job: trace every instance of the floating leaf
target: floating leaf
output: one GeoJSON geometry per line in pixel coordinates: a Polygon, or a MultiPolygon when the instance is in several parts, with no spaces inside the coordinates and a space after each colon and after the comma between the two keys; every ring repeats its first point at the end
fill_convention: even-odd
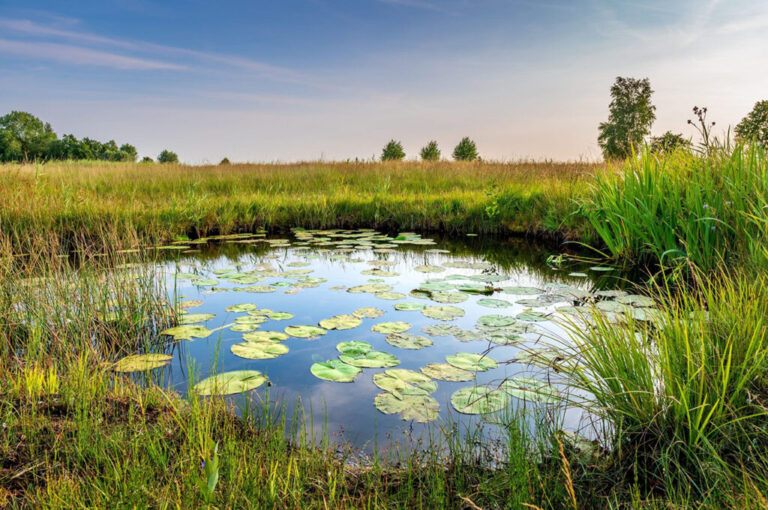
{"type": "Polygon", "coordinates": [[[243,339],[247,341],[259,342],[263,342],[267,341],[272,342],[281,342],[287,340],[290,336],[282,332],[268,331],[255,331],[257,332],[248,333],[243,335],[243,339]]]}
{"type": "Polygon", "coordinates": [[[433,345],[433,341],[426,337],[413,335],[406,333],[394,333],[387,335],[386,340],[389,344],[399,348],[416,350],[431,346],[433,345]]]}
{"type": "Polygon", "coordinates": [[[516,323],[516,319],[510,316],[494,315],[486,315],[478,318],[477,324],[481,326],[488,326],[497,328],[501,328],[513,325],[516,323]]]}
{"type": "Polygon", "coordinates": [[[452,291],[437,291],[431,293],[430,298],[432,300],[439,303],[454,304],[460,303],[465,301],[469,299],[467,295],[460,292],[452,291]]]}
{"type": "Polygon", "coordinates": [[[480,332],[473,331],[461,329],[453,335],[458,339],[463,342],[473,341],[476,340],[481,340],[485,339],[485,334],[480,332]]]}
{"type": "Polygon", "coordinates": [[[362,319],[350,314],[346,314],[344,315],[338,315],[328,319],[324,319],[319,322],[319,325],[327,330],[345,330],[354,328],[358,326],[362,323],[362,319]]]}
{"type": "Polygon", "coordinates": [[[353,293],[372,293],[374,294],[384,292],[388,292],[392,290],[391,286],[384,284],[371,284],[367,285],[363,285],[349,288],[346,292],[353,293]]]}
{"type": "Polygon", "coordinates": [[[212,279],[196,279],[192,281],[193,285],[200,286],[214,286],[218,284],[218,280],[212,279]]]}
{"type": "Polygon", "coordinates": [[[240,324],[235,324],[230,327],[231,331],[238,332],[251,332],[255,331],[260,328],[259,324],[251,323],[238,323],[240,324]]]}
{"type": "Polygon", "coordinates": [[[456,286],[457,290],[470,294],[493,294],[494,290],[486,285],[470,283],[464,283],[456,286]]]}
{"type": "Polygon", "coordinates": [[[366,353],[372,350],[372,346],[368,343],[363,341],[346,341],[344,342],[340,342],[336,347],[337,350],[342,353],[350,353],[355,354],[362,353],[366,353]]]}
{"type": "Polygon", "coordinates": [[[444,272],[446,269],[440,266],[427,265],[415,266],[414,269],[415,271],[425,273],[437,273],[444,272]]]}
{"type": "Polygon", "coordinates": [[[429,281],[423,283],[419,286],[417,290],[424,291],[434,292],[435,291],[449,291],[455,289],[455,284],[449,282],[443,281],[429,281]]]}
{"type": "Polygon", "coordinates": [[[485,337],[491,342],[498,345],[515,345],[520,343],[526,340],[522,336],[516,333],[509,332],[502,329],[502,330],[495,331],[486,333],[485,337]]]}
{"type": "Polygon", "coordinates": [[[180,316],[178,321],[180,325],[186,325],[200,323],[207,321],[211,319],[215,318],[215,314],[185,314],[180,316]]]}
{"type": "Polygon", "coordinates": [[[183,325],[167,329],[159,333],[162,335],[172,336],[176,340],[191,340],[194,338],[206,338],[211,335],[214,331],[199,325],[183,325]]]}
{"type": "Polygon", "coordinates": [[[533,378],[519,376],[511,379],[505,380],[502,384],[503,389],[512,396],[524,400],[537,403],[557,403],[561,397],[558,391],[551,385],[533,378]]]}
{"type": "Polygon", "coordinates": [[[412,327],[409,323],[400,321],[395,321],[393,322],[384,322],[374,325],[371,329],[372,331],[386,334],[393,333],[398,333],[403,332],[408,330],[412,327]]]}
{"type": "Polygon", "coordinates": [[[361,318],[377,318],[383,316],[386,312],[383,310],[373,307],[367,307],[366,308],[362,308],[355,310],[352,314],[356,317],[361,318]]]}
{"type": "Polygon", "coordinates": [[[285,333],[291,336],[301,338],[311,338],[327,334],[326,333],[326,330],[322,328],[314,326],[306,325],[296,325],[294,326],[289,326],[284,329],[285,333]]]}
{"type": "Polygon", "coordinates": [[[394,355],[381,351],[372,350],[364,353],[356,353],[354,354],[348,351],[339,355],[339,359],[343,362],[356,367],[365,368],[379,368],[397,366],[400,362],[394,355]]]}
{"type": "Polygon", "coordinates": [[[321,379],[334,382],[353,382],[356,377],[363,371],[360,368],[352,366],[338,360],[328,360],[330,361],[314,363],[310,369],[312,374],[321,379]]]}
{"type": "Polygon", "coordinates": [[[288,320],[293,318],[295,316],[291,313],[287,312],[271,312],[266,315],[269,319],[278,321],[281,320],[288,320]]]}
{"type": "Polygon", "coordinates": [[[504,308],[512,306],[512,303],[504,300],[488,298],[482,298],[477,301],[478,305],[490,308],[504,308]]]}
{"type": "Polygon", "coordinates": [[[231,352],[237,356],[248,359],[271,359],[287,353],[289,349],[286,345],[278,342],[268,341],[249,341],[241,343],[235,344],[231,346],[231,352]]]}
{"type": "Polygon", "coordinates": [[[471,353],[458,353],[455,355],[446,356],[446,361],[451,365],[457,368],[470,371],[479,371],[483,372],[488,370],[498,368],[498,363],[493,359],[486,355],[471,353]]]}
{"type": "Polygon", "coordinates": [[[394,305],[394,308],[399,311],[418,311],[422,310],[425,306],[423,303],[406,302],[403,303],[398,303],[394,305]]]}
{"type": "Polygon", "coordinates": [[[158,368],[167,365],[172,358],[170,355],[154,353],[148,354],[139,354],[126,356],[120,360],[114,365],[113,370],[117,372],[133,372],[146,371],[158,368]]]}
{"type": "Polygon", "coordinates": [[[475,376],[473,372],[461,369],[445,363],[431,363],[426,366],[421,368],[422,373],[433,379],[455,382],[471,381],[475,376]]]}
{"type": "Polygon", "coordinates": [[[532,287],[506,287],[502,289],[503,293],[514,295],[533,295],[542,294],[544,291],[540,289],[532,287]]]}
{"type": "Polygon", "coordinates": [[[655,303],[653,299],[647,296],[630,294],[631,295],[622,296],[616,299],[618,302],[627,305],[638,307],[652,307],[655,303]]]}
{"type": "Polygon", "coordinates": [[[231,305],[225,309],[227,312],[240,313],[258,309],[258,307],[256,304],[248,303],[243,303],[241,304],[231,305]]]}
{"type": "Polygon", "coordinates": [[[222,373],[210,377],[196,384],[193,389],[198,395],[226,395],[240,393],[252,390],[262,385],[268,378],[260,372],[252,370],[241,370],[222,373]]]}
{"type": "Polygon", "coordinates": [[[456,326],[447,324],[433,324],[422,328],[423,332],[431,336],[454,336],[461,332],[462,330],[456,326]]]}
{"type": "Polygon", "coordinates": [[[427,395],[436,391],[437,385],[430,377],[420,372],[404,369],[389,369],[382,373],[374,374],[373,380],[374,384],[380,388],[393,394],[399,399],[406,395],[427,395]]]}
{"type": "Polygon", "coordinates": [[[506,408],[510,401],[508,394],[502,390],[496,389],[492,389],[486,386],[472,386],[463,388],[455,392],[451,397],[451,405],[459,412],[465,414],[486,414],[498,411],[506,408]]]}
{"type": "Polygon", "coordinates": [[[185,300],[187,301],[183,301],[179,302],[179,307],[186,309],[197,307],[202,305],[204,301],[200,300],[185,300]]]}
{"type": "Polygon", "coordinates": [[[397,300],[406,298],[405,294],[394,292],[380,292],[373,295],[377,298],[388,300],[397,300]]]}
{"type": "Polygon", "coordinates": [[[422,314],[430,318],[438,320],[447,321],[455,320],[457,318],[462,317],[466,314],[463,309],[453,306],[445,305],[447,306],[427,306],[422,310],[422,314]]]}
{"type": "Polygon", "coordinates": [[[259,324],[263,323],[267,320],[265,316],[256,316],[248,315],[246,316],[242,316],[235,319],[235,324],[259,324]]]}
{"type": "Polygon", "coordinates": [[[251,285],[253,286],[243,287],[237,290],[254,293],[269,293],[276,292],[277,288],[273,286],[269,286],[251,285]]]}
{"type": "Polygon", "coordinates": [[[550,305],[547,301],[540,299],[523,299],[516,301],[517,304],[528,307],[544,307],[550,305]]]}
{"type": "Polygon", "coordinates": [[[548,314],[540,312],[532,311],[528,311],[520,313],[515,317],[519,320],[530,322],[540,322],[548,320],[548,314]]]}
{"type": "Polygon", "coordinates": [[[421,423],[425,423],[436,419],[438,415],[439,405],[435,399],[427,395],[406,395],[401,398],[396,397],[393,393],[384,392],[377,395],[374,401],[375,407],[382,412],[386,414],[400,414],[403,420],[412,420],[421,423]]]}

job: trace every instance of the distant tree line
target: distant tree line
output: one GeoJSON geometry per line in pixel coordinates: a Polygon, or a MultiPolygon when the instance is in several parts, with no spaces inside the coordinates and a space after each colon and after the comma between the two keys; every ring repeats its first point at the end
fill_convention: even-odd
{"type": "MultiPolygon", "coordinates": [[[[41,120],[30,113],[18,111],[13,111],[0,118],[0,162],[21,162],[55,160],[94,160],[136,162],[138,155],[135,146],[125,143],[119,146],[115,141],[101,142],[87,137],[80,139],[70,134],[66,134],[59,138],[53,130],[50,124],[41,120]]],[[[178,162],[178,157],[175,153],[165,150],[158,157],[158,162],[178,162]]],[[[152,162],[152,158],[144,157],[141,162],[152,162]]]]}

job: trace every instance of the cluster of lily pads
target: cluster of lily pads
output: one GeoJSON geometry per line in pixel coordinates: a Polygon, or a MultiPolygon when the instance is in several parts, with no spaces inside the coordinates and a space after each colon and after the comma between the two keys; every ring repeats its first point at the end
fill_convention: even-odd
{"type": "MultiPolygon", "coordinates": [[[[484,341],[499,345],[520,345],[527,339],[524,335],[537,332],[536,324],[565,316],[587,320],[597,312],[615,322],[630,317],[635,320],[654,320],[653,299],[616,290],[591,292],[567,284],[551,283],[539,287],[503,286],[510,277],[491,273],[493,266],[485,262],[453,260],[435,264],[422,264],[412,269],[430,277],[410,290],[410,299],[385,282],[398,276],[394,262],[380,258],[365,260],[353,256],[367,250],[379,255],[393,253],[401,245],[435,245],[434,241],[409,232],[389,237],[373,230],[293,230],[294,239],[267,239],[263,232],[214,237],[157,247],[166,250],[195,251],[195,246],[212,240],[235,243],[266,243],[272,248],[288,248],[305,260],[289,262],[286,269],[278,269],[270,261],[275,255],[262,256],[264,261],[243,272],[240,267],[215,269],[211,278],[186,269],[174,275],[204,289],[204,293],[222,292],[285,293],[291,294],[326,283],[324,278],[311,277],[310,260],[326,255],[331,260],[368,264],[361,274],[370,277],[365,285],[330,287],[354,294],[370,294],[379,299],[393,301],[394,311],[420,314],[437,322],[421,328],[425,336],[409,332],[411,325],[401,320],[372,324],[371,331],[385,335],[386,342],[396,349],[417,350],[434,346],[434,337],[453,337],[463,342],[484,341]],[[459,305],[474,296],[476,304],[496,311],[478,318],[472,331],[449,323],[466,315],[459,305]],[[472,269],[482,274],[446,274],[451,269],[472,269]],[[525,309],[513,315],[502,313],[517,304],[525,309]]],[[[367,368],[387,369],[373,376],[374,383],[383,391],[375,397],[374,406],[385,414],[399,414],[403,419],[424,422],[436,419],[440,406],[432,396],[439,382],[474,382],[478,373],[498,368],[498,362],[487,354],[461,352],[415,370],[395,368],[401,362],[395,355],[374,349],[370,343],[354,340],[337,344],[338,358],[310,365],[312,375],[328,382],[351,383],[367,368]]],[[[267,360],[289,353],[288,338],[317,339],[334,330],[346,330],[360,327],[366,319],[380,318],[385,311],[371,306],[320,320],[316,325],[289,325],[281,331],[260,330],[264,322],[291,319],[294,314],[259,307],[251,302],[228,306],[227,312],[240,314],[233,323],[221,327],[242,333],[242,341],[231,346],[231,353],[244,359],[267,360]]],[[[497,387],[474,384],[455,391],[449,401],[457,412],[468,414],[487,414],[504,409],[513,398],[545,404],[557,403],[561,396],[555,387],[532,377],[510,378],[497,387]]],[[[194,391],[202,395],[229,394],[252,390],[266,382],[266,376],[256,370],[240,370],[215,375],[195,384],[194,391]]],[[[216,316],[189,311],[202,304],[202,300],[187,300],[177,303],[178,325],[160,332],[177,340],[203,339],[215,332],[202,324],[216,316]]],[[[569,361],[552,349],[538,347],[518,351],[515,362],[546,368],[563,368],[569,361]]],[[[167,365],[171,358],[163,354],[144,354],[125,357],[115,364],[115,371],[130,372],[155,369],[167,365]]],[[[426,253],[443,254],[447,250],[427,249],[426,253]]],[[[594,267],[593,271],[610,271],[610,268],[594,267]]]]}

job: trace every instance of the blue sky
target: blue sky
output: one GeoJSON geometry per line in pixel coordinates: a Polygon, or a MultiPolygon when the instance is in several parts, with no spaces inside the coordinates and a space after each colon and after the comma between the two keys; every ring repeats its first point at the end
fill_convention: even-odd
{"type": "Polygon", "coordinates": [[[313,0],[187,1],[110,0],[69,2],[0,0],[0,111],[27,110],[52,123],[56,132],[134,143],[142,155],[156,156],[164,147],[177,151],[184,162],[216,162],[224,156],[236,161],[285,161],[373,157],[390,138],[400,139],[412,158],[427,141],[435,138],[447,156],[460,137],[471,136],[487,159],[598,159],[597,124],[606,119],[610,85],[617,75],[651,78],[658,117],[652,131],[657,134],[669,129],[691,134],[686,123],[693,105],[706,105],[719,127],[737,123],[758,100],[768,99],[768,0],[568,0],[313,0]]]}

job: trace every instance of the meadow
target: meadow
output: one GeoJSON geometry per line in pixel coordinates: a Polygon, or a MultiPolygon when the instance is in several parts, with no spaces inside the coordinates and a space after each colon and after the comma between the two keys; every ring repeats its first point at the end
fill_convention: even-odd
{"type": "Polygon", "coordinates": [[[768,508],[768,377],[768,293],[765,279],[768,257],[768,157],[757,148],[738,147],[725,153],[649,155],[620,164],[496,163],[316,163],[198,167],[120,163],[62,163],[0,166],[0,374],[0,503],[15,507],[64,507],[433,508],[768,508]],[[220,400],[180,396],[113,375],[110,361],[157,340],[156,331],[178,320],[152,271],[114,272],[114,266],[154,256],[119,251],[178,239],[261,229],[276,231],[295,228],[365,227],[391,231],[445,232],[450,234],[517,235],[589,245],[594,258],[647,271],[642,291],[653,297],[662,313],[654,323],[597,321],[588,328],[572,325],[582,369],[569,374],[572,385],[595,396],[583,404],[609,422],[604,448],[589,451],[543,425],[532,432],[517,416],[508,417],[502,459],[488,463],[486,439],[470,431],[434,430],[448,439],[449,449],[383,450],[375,458],[359,459],[355,451],[306,436],[300,423],[286,424],[281,408],[292,403],[243,400],[241,417],[220,400]],[[103,318],[119,299],[118,317],[103,318]]]}

